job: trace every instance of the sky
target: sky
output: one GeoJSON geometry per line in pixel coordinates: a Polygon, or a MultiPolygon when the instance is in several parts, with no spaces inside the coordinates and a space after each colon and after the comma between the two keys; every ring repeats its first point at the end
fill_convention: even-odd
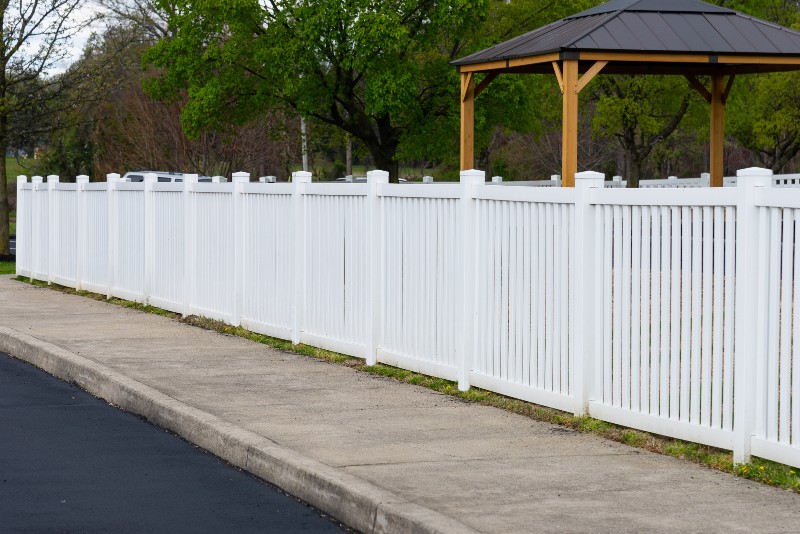
{"type": "MultiPolygon", "coordinates": [[[[58,74],[64,71],[70,64],[79,59],[86,44],[92,33],[101,33],[104,28],[104,22],[100,21],[94,23],[80,34],[75,36],[72,41],[68,51],[68,57],[54,68],[49,71],[50,75],[58,74]]],[[[76,23],[84,22],[94,17],[96,13],[102,11],[99,5],[94,2],[90,1],[74,13],[73,20],[76,23]]]]}

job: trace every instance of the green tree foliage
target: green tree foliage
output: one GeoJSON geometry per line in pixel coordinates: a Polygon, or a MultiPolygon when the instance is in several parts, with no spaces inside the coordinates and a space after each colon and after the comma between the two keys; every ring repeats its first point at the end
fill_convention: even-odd
{"type": "MultiPolygon", "coordinates": [[[[458,149],[458,74],[449,61],[531,29],[583,6],[586,2],[451,0],[442,3],[428,0],[395,0],[388,2],[352,0],[271,1],[265,4],[252,0],[178,0],[163,0],[162,10],[169,15],[170,37],[162,38],[145,59],[161,73],[147,84],[148,93],[159,98],[176,98],[185,92],[189,96],[181,118],[185,129],[192,137],[228,122],[245,123],[282,101],[303,115],[334,126],[358,139],[368,150],[376,166],[389,170],[394,179],[397,175],[399,159],[450,159],[458,149]]],[[[479,149],[488,146],[494,124],[525,130],[536,126],[536,81],[530,77],[510,76],[498,78],[479,99],[476,109],[476,143],[479,149]]]]}
{"type": "MultiPolygon", "coordinates": [[[[741,76],[736,79],[726,111],[727,116],[726,129],[739,143],[750,151],[758,165],[769,168],[776,172],[783,172],[800,151],[800,73],[792,72],[741,76]]],[[[800,7],[796,1],[780,0],[762,0],[748,2],[746,8],[755,15],[800,31],[800,7]]]]}
{"type": "Polygon", "coordinates": [[[181,118],[188,135],[196,136],[206,129],[222,128],[228,121],[243,124],[283,101],[303,115],[337,126],[362,141],[379,167],[388,169],[394,178],[397,174],[396,155],[404,133],[410,129],[436,131],[435,119],[449,111],[455,85],[439,83],[454,53],[442,49],[448,34],[457,35],[478,24],[486,12],[486,0],[460,0],[440,3],[423,0],[395,0],[387,3],[364,0],[269,1],[265,6],[254,0],[183,0],[169,19],[173,37],[160,40],[146,58],[163,73],[147,85],[150,94],[162,98],[175,98],[185,90],[189,97],[181,118]]]}
{"type": "Polygon", "coordinates": [[[699,111],[701,102],[684,78],[676,76],[627,76],[611,75],[598,77],[592,96],[597,100],[593,120],[593,129],[600,135],[616,138],[627,158],[627,178],[629,187],[638,187],[639,180],[643,178],[643,169],[654,148],[674,132],[693,106],[699,111]]]}
{"type": "Polygon", "coordinates": [[[744,76],[736,79],[736,87],[728,104],[728,130],[738,142],[750,151],[759,165],[769,168],[776,172],[782,172],[800,151],[800,73],[794,72],[744,76]]]}

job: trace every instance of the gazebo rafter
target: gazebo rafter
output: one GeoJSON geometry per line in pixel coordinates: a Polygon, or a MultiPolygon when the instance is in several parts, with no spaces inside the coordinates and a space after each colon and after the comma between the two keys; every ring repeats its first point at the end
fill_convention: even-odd
{"type": "Polygon", "coordinates": [[[723,186],[724,108],[737,75],[800,70],[800,33],[729,9],[695,0],[613,0],[607,3],[555,22],[453,62],[461,74],[461,170],[474,167],[474,99],[500,74],[554,74],[562,94],[562,185],[573,186],[577,163],[578,94],[599,74],[664,75],[681,75],[703,96],[710,108],[710,170],[712,186],[723,186]],[[709,75],[711,82],[709,89],[697,77],[709,75]],[[476,87],[474,76],[479,73],[487,74],[476,87]]]}

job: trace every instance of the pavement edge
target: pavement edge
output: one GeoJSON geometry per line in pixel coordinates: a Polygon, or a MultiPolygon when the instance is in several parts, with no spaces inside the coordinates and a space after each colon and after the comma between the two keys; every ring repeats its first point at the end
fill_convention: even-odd
{"type": "Polygon", "coordinates": [[[370,483],[279,445],[265,437],[239,427],[216,416],[193,407],[96,362],[55,345],[10,328],[0,326],[0,350],[38,367],[52,375],[72,383],[122,409],[144,417],[150,422],[173,432],[233,465],[253,474],[329,514],[351,527],[363,532],[386,533],[404,532],[413,533],[477,532],[469,526],[435,511],[415,504],[370,483]]]}

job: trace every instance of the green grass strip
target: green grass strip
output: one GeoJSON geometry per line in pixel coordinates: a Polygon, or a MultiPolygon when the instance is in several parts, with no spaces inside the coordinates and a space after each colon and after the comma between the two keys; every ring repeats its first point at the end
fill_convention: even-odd
{"type": "MultiPolygon", "coordinates": [[[[750,463],[734,465],[731,452],[707,446],[640,431],[609,423],[587,416],[576,416],[570,413],[538,405],[474,387],[465,392],[459,391],[455,382],[405,370],[379,363],[373,366],[366,366],[365,360],[302,344],[294,345],[289,341],[268,336],[199,316],[191,316],[184,318],[179,314],[155,307],[117,298],[108,299],[103,295],[33,280],[32,285],[49,288],[69,294],[74,294],[173,319],[197,327],[243,338],[281,350],[315,358],[354,369],[358,371],[382,376],[402,382],[419,386],[468,401],[498,408],[536,420],[561,426],[575,431],[600,437],[635,447],[689,461],[714,469],[769,485],[800,493],[800,469],[775,462],[754,457],[750,463]]],[[[29,283],[29,278],[17,277],[13,279],[29,283]]]]}

